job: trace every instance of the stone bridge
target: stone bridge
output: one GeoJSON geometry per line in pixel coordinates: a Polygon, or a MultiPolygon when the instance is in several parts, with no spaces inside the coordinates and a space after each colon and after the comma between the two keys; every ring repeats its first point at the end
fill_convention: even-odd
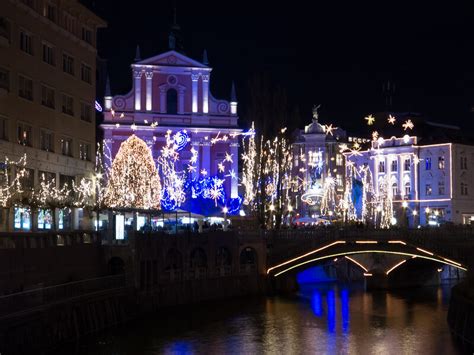
{"type": "Polygon", "coordinates": [[[368,277],[372,272],[370,263],[360,261],[362,256],[382,254],[392,256],[387,258],[383,267],[387,275],[396,268],[408,261],[415,258],[428,260],[465,271],[470,267],[474,268],[474,228],[457,227],[446,229],[415,229],[383,230],[348,228],[322,228],[310,230],[290,230],[266,233],[268,251],[267,262],[267,275],[271,277],[277,277],[289,272],[294,272],[318,263],[322,263],[341,258],[348,259],[361,268],[368,277]]]}

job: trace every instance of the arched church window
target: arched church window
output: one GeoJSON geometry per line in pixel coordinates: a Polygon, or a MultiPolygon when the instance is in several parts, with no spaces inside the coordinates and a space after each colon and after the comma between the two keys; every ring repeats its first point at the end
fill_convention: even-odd
{"type": "Polygon", "coordinates": [[[174,89],[169,89],[167,92],[166,96],[167,110],[167,114],[177,114],[178,100],[177,91],[174,89]]]}

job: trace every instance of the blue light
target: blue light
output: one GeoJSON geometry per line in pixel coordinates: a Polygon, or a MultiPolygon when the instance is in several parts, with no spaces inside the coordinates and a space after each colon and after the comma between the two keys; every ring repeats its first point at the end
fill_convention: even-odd
{"type": "Polygon", "coordinates": [[[343,332],[347,333],[349,329],[349,294],[348,289],[342,289],[340,293],[341,301],[342,324],[342,326],[343,332]]]}
{"type": "Polygon", "coordinates": [[[179,131],[173,136],[174,144],[176,147],[176,151],[178,151],[178,152],[184,149],[190,140],[189,136],[186,130],[183,130],[179,131]]]}
{"type": "Polygon", "coordinates": [[[322,301],[321,294],[320,290],[315,289],[313,293],[311,299],[311,304],[313,312],[317,317],[322,317],[323,313],[322,301]]]}
{"type": "Polygon", "coordinates": [[[326,271],[325,271],[323,266],[314,266],[297,273],[297,280],[298,284],[305,284],[323,282],[328,282],[335,281],[335,279],[327,275],[326,271]]]}
{"type": "Polygon", "coordinates": [[[103,109],[99,102],[96,100],[95,103],[95,108],[98,112],[102,112],[103,110],[103,109]]]}
{"type": "Polygon", "coordinates": [[[335,292],[332,290],[328,290],[327,295],[326,293],[327,307],[327,316],[328,330],[331,334],[335,332],[336,320],[336,313],[335,296],[335,292]]]}

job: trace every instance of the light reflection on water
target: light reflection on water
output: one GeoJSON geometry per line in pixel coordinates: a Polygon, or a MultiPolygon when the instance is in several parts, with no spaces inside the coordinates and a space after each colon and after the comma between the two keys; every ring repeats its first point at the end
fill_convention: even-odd
{"type": "Polygon", "coordinates": [[[327,283],[318,286],[304,285],[298,295],[291,297],[279,297],[257,300],[253,299],[206,304],[159,312],[145,320],[133,322],[121,327],[83,341],[75,347],[69,346],[59,349],[58,353],[115,355],[130,354],[225,354],[231,353],[246,354],[273,353],[286,354],[347,354],[455,354],[456,350],[451,339],[446,320],[450,286],[412,289],[395,292],[366,292],[357,287],[327,283]]]}

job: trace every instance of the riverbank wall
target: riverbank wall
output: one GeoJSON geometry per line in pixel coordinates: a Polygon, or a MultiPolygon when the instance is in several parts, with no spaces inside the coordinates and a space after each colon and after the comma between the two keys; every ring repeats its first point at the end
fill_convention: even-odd
{"type": "Polygon", "coordinates": [[[474,284],[467,285],[469,284],[465,282],[453,287],[451,295],[448,313],[448,324],[453,335],[459,343],[463,346],[466,351],[474,353],[474,284]]]}

